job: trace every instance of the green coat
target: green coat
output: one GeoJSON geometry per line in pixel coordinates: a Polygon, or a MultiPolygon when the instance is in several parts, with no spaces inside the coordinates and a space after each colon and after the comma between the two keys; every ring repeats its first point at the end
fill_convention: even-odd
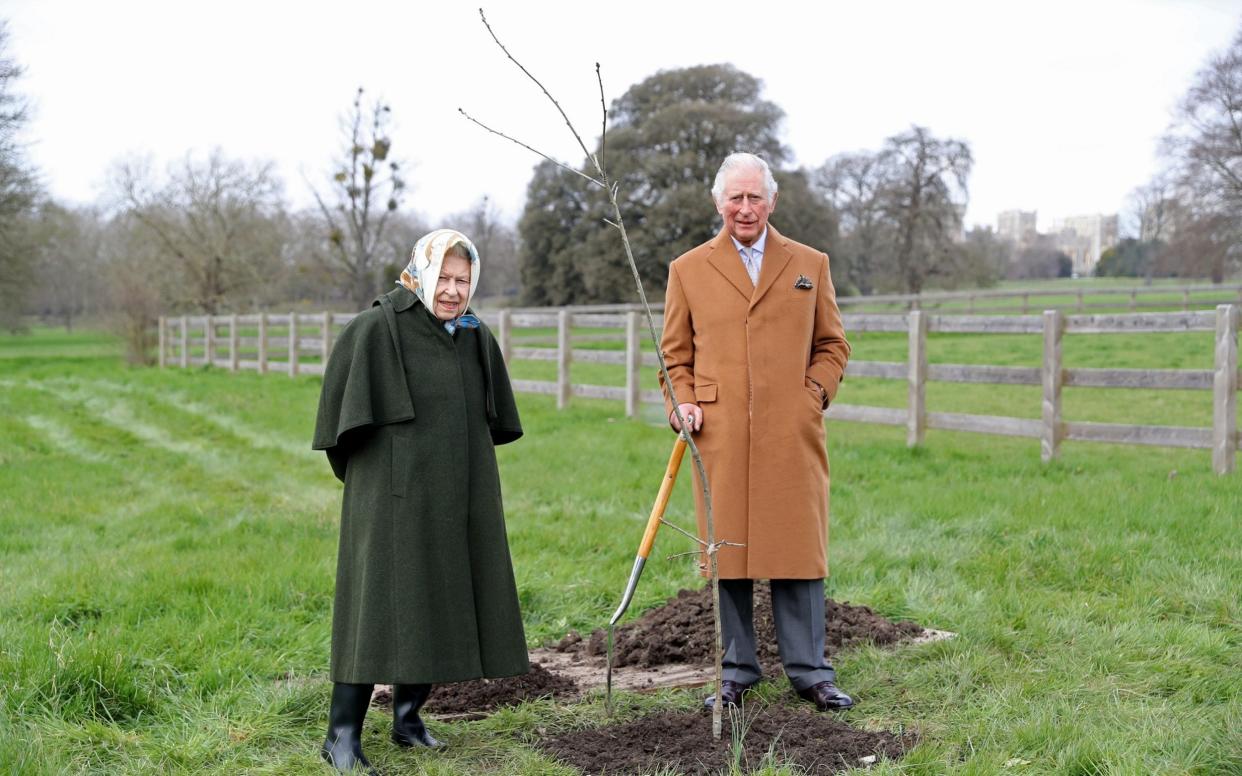
{"type": "Polygon", "coordinates": [[[401,286],[382,297],[343,330],[326,366],[313,447],[326,452],[335,475],[345,482],[333,619],[331,680],[349,683],[438,683],[523,674],[530,668],[506,533],[494,445],[514,441],[523,434],[507,373],[498,345],[485,325],[450,335],[413,294],[401,286]]]}

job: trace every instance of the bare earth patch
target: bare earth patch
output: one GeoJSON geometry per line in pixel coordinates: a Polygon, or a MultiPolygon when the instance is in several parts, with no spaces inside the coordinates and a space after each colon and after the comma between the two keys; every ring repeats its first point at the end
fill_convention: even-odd
{"type": "MultiPolygon", "coordinates": [[[[701,674],[700,667],[711,665],[714,636],[710,589],[697,590],[683,590],[663,605],[648,611],[636,620],[624,623],[616,629],[614,649],[614,684],[625,689],[643,689],[642,679],[635,686],[628,678],[633,672],[616,669],[634,668],[648,669],[649,686],[671,686],[661,680],[665,674],[686,680],[680,686],[692,686],[703,683],[694,678],[701,674]]],[[[929,630],[909,621],[894,622],[865,607],[826,599],[825,654],[832,655],[845,649],[866,644],[884,646],[950,637],[950,633],[929,630]]],[[[769,586],[762,582],[754,584],[754,621],[758,656],[766,676],[779,677],[782,673],[775,637],[769,586]]],[[[603,666],[606,655],[606,630],[598,629],[587,639],[572,631],[555,646],[555,651],[569,656],[569,661],[555,659],[546,653],[540,653],[543,660],[564,672],[568,661],[603,666]]],[[[595,684],[579,676],[579,682],[585,686],[595,684]]]]}
{"type": "MultiPolygon", "coordinates": [[[[711,711],[665,712],[630,721],[538,739],[534,744],[548,755],[589,774],[645,774],[661,768],[688,774],[718,773],[736,763],[743,773],[761,766],[769,755],[778,763],[796,765],[808,774],[831,774],[850,767],[866,766],[882,758],[898,759],[917,742],[916,734],[863,730],[849,725],[841,716],[814,712],[808,704],[757,701],[730,711],[721,740],[711,738],[711,711]]],[[[682,590],[666,603],[617,628],[615,641],[614,690],[638,691],[667,687],[693,687],[710,683],[713,630],[710,590],[682,590]]],[[[548,696],[564,701],[576,700],[583,690],[603,687],[606,671],[606,634],[601,628],[585,639],[573,631],[554,647],[532,651],[532,671],[525,676],[437,685],[425,709],[438,719],[475,719],[525,700],[548,696]]],[[[891,622],[869,608],[826,600],[826,654],[867,643],[882,646],[952,637],[949,633],[928,630],[912,622],[891,622]]],[[[775,642],[769,589],[765,582],[755,584],[754,618],[760,662],[768,679],[783,675],[775,642]]],[[[380,687],[373,701],[376,705],[389,706],[392,700],[387,687],[380,687]]]]}
{"type": "Polygon", "coordinates": [[[849,767],[871,764],[879,758],[899,759],[917,740],[913,732],[902,735],[857,729],[831,715],[774,705],[732,713],[736,716],[726,720],[721,740],[712,739],[710,711],[666,713],[644,717],[628,723],[568,733],[544,739],[537,744],[545,753],[590,775],[607,773],[611,776],[649,773],[662,767],[686,774],[720,773],[739,757],[743,772],[759,767],[771,751],[778,763],[799,765],[807,774],[831,774],[849,767]],[[731,732],[732,723],[745,732],[739,752],[735,753],[731,732]]]}
{"type": "MultiPolygon", "coordinates": [[[[479,718],[504,707],[515,706],[525,701],[545,697],[555,697],[564,700],[576,699],[580,695],[577,684],[572,678],[559,673],[551,672],[537,662],[532,662],[530,672],[524,675],[497,679],[481,679],[435,686],[425,708],[428,714],[442,719],[479,718]]],[[[391,708],[391,688],[385,684],[376,688],[372,698],[372,705],[391,708]]]]}

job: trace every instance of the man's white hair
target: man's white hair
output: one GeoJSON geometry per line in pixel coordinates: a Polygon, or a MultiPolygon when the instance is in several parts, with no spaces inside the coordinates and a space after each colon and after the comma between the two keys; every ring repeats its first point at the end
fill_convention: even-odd
{"type": "Polygon", "coordinates": [[[770,206],[776,195],[778,187],[768,164],[760,157],[754,154],[743,152],[739,152],[728,155],[722,163],[716,175],[711,191],[714,201],[719,205],[723,196],[726,180],[729,174],[738,170],[745,169],[762,171],[764,178],[764,185],[767,201],[770,206]]]}

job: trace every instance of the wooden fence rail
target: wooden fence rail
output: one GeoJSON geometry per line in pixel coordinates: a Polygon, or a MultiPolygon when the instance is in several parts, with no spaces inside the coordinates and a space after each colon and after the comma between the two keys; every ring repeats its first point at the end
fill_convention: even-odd
{"type": "MultiPolygon", "coordinates": [[[[1148,285],[1128,287],[1078,287],[1014,290],[979,289],[958,291],[852,296],[838,296],[837,300],[843,311],[863,307],[881,307],[885,313],[913,310],[936,310],[947,307],[958,308],[965,304],[964,314],[1016,312],[1027,314],[1048,309],[1058,309],[1080,313],[1105,310],[1135,312],[1143,309],[1181,307],[1183,311],[1212,309],[1221,304],[1242,305],[1242,284],[1164,285],[1148,285]],[[1090,301],[1098,297],[1115,297],[1117,301],[1090,301]],[[1007,302],[1011,303],[979,306],[979,302],[1007,302]]],[[[571,314],[612,314],[621,316],[630,311],[642,312],[640,304],[624,303],[619,304],[581,305],[567,307],[571,314]]],[[[514,314],[547,315],[547,308],[514,308],[514,314]]],[[[653,309],[662,310],[662,304],[654,304],[653,309]]]]}
{"type": "MultiPolygon", "coordinates": [[[[1221,474],[1234,471],[1239,444],[1237,399],[1240,383],[1238,350],[1239,306],[1224,304],[1211,311],[1068,315],[1058,309],[1024,316],[933,315],[924,310],[893,314],[844,314],[846,331],[907,333],[907,362],[850,361],[846,375],[908,381],[906,408],[890,408],[834,403],[825,414],[833,420],[905,426],[909,446],[922,444],[928,428],[1038,438],[1043,461],[1056,459],[1065,440],[1211,449],[1213,470],[1221,474]],[[1066,368],[1061,354],[1064,335],[1154,332],[1215,332],[1214,369],[1190,370],[1066,368]],[[1156,426],[1065,421],[1061,395],[1065,386],[1213,391],[1213,425],[1209,427],[1156,426]],[[927,363],[928,333],[1037,334],[1043,337],[1042,364],[1038,367],[927,363]],[[928,381],[1041,386],[1041,410],[1039,419],[928,411],[925,391],[928,381]]],[[[484,316],[493,328],[506,361],[539,360],[556,362],[556,381],[513,380],[515,391],[555,395],[557,408],[566,408],[575,396],[623,401],[627,415],[637,417],[642,404],[663,404],[661,391],[641,388],[644,374],[657,365],[655,354],[641,351],[646,324],[638,312],[610,308],[602,310],[501,310],[484,316]],[[574,363],[612,364],[624,368],[625,386],[576,385],[571,379],[574,363]],[[624,351],[574,348],[574,328],[623,329],[624,351]],[[516,347],[514,331],[524,328],[555,329],[556,348],[516,347]]],[[[290,374],[322,374],[337,331],[355,316],[325,312],[314,314],[204,316],[159,319],[159,366],[210,365],[235,371],[243,369],[290,374]],[[276,351],[287,354],[283,361],[270,358],[276,351]]]]}

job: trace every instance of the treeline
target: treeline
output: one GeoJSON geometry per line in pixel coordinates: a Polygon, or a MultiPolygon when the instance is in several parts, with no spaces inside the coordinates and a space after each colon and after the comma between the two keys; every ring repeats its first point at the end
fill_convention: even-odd
{"type": "MultiPolygon", "coordinates": [[[[16,87],[22,68],[7,55],[7,30],[0,23],[0,326],[17,331],[32,314],[70,326],[82,315],[107,315],[129,333],[135,355],[147,352],[143,335],[156,315],[297,307],[360,309],[393,281],[416,238],[432,226],[402,204],[409,183],[390,129],[391,110],[359,91],[342,117],[340,143],[323,179],[299,182],[313,193],[315,207],[296,211],[286,204],[286,186],[268,162],[233,159],[222,151],[188,156],[160,171],[134,158],[117,161],[101,200],[87,208],[67,208],[44,195],[19,140],[27,108],[16,87]]],[[[1001,279],[1068,275],[1068,258],[1048,242],[1016,247],[987,227],[963,230],[973,159],[969,143],[915,125],[867,150],[838,154],[816,167],[793,168],[793,153],[780,139],[784,111],[763,96],[762,81],[727,64],[662,71],[632,87],[610,106],[608,132],[595,145],[617,183],[635,258],[648,294],[662,294],[670,259],[715,235],[720,223],[708,193],[718,164],[730,151],[751,150],[772,163],[781,193],[771,222],[791,237],[829,251],[840,294],[863,294],[992,285],[1001,279]]],[[[1166,168],[1132,195],[1130,216],[1137,234],[1104,254],[1098,274],[1206,277],[1220,282],[1242,263],[1242,40],[1241,33],[1228,50],[1212,56],[1196,77],[1159,148],[1166,168]]],[[[504,223],[486,196],[471,209],[443,221],[471,235],[487,259],[480,294],[535,305],[630,301],[637,296],[603,193],[574,172],[544,161],[528,183],[526,206],[516,226],[504,223]]]]}
{"type": "MultiPolygon", "coordinates": [[[[982,254],[961,239],[972,158],[966,141],[936,138],[928,129],[916,126],[887,140],[880,151],[836,156],[817,169],[788,169],[792,153],[779,139],[783,110],[762,97],[762,82],[730,65],[710,65],[661,72],[632,87],[610,107],[610,129],[596,146],[619,185],[622,212],[644,285],[657,293],[665,286],[668,263],[681,253],[711,238],[721,226],[709,193],[719,163],[732,151],[745,150],[759,154],[773,166],[780,194],[771,223],[796,240],[830,250],[835,280],[841,293],[920,290],[931,281],[943,286],[994,283],[999,275],[982,254]]],[[[614,229],[604,221],[610,213],[606,194],[573,172],[545,160],[528,186],[526,208],[519,224],[521,270],[526,303],[543,305],[634,300],[636,292],[614,229]]]]}
{"type": "MultiPolygon", "coordinates": [[[[408,184],[390,132],[391,110],[381,101],[368,99],[361,88],[342,116],[340,142],[334,157],[323,161],[329,172],[321,181],[304,181],[316,206],[298,211],[288,206],[285,185],[269,162],[234,159],[218,149],[204,156],[191,154],[159,171],[142,159],[118,159],[109,174],[104,195],[89,207],[68,207],[45,195],[19,137],[27,119],[27,106],[16,87],[23,69],[7,55],[7,29],[0,23],[0,328],[22,332],[32,316],[72,328],[83,316],[107,320],[125,335],[133,359],[149,359],[154,320],[160,315],[298,308],[358,310],[393,284],[417,239],[434,227],[402,205],[408,184]]],[[[485,196],[469,209],[445,219],[470,235],[489,262],[478,289],[481,295],[514,298],[519,292],[516,231],[501,221],[497,207],[485,196]]]]}
{"type": "MultiPolygon", "coordinates": [[[[727,64],[664,71],[632,87],[609,109],[610,129],[592,151],[604,157],[619,185],[623,214],[643,281],[650,291],[661,291],[670,260],[713,236],[720,226],[708,193],[719,162],[733,150],[748,150],[764,156],[774,167],[781,194],[771,221],[788,236],[829,250],[837,289],[844,294],[917,293],[929,287],[946,289],[992,285],[1002,279],[1069,277],[1074,267],[1053,236],[1043,235],[1020,245],[1002,238],[990,227],[963,228],[973,156],[966,140],[940,137],[921,125],[885,139],[878,149],[837,154],[818,167],[790,169],[791,150],[779,141],[783,110],[763,97],[761,81],[727,64]]],[[[1138,238],[1126,238],[1103,254],[1096,274],[1224,279],[1242,267],[1242,77],[1242,31],[1226,51],[1211,56],[1188,90],[1159,148],[1166,169],[1132,194],[1127,217],[1138,238]]],[[[636,295],[615,230],[604,221],[611,215],[605,194],[573,172],[544,161],[528,186],[526,208],[519,224],[523,301],[536,305],[632,301],[636,295]]]]}

